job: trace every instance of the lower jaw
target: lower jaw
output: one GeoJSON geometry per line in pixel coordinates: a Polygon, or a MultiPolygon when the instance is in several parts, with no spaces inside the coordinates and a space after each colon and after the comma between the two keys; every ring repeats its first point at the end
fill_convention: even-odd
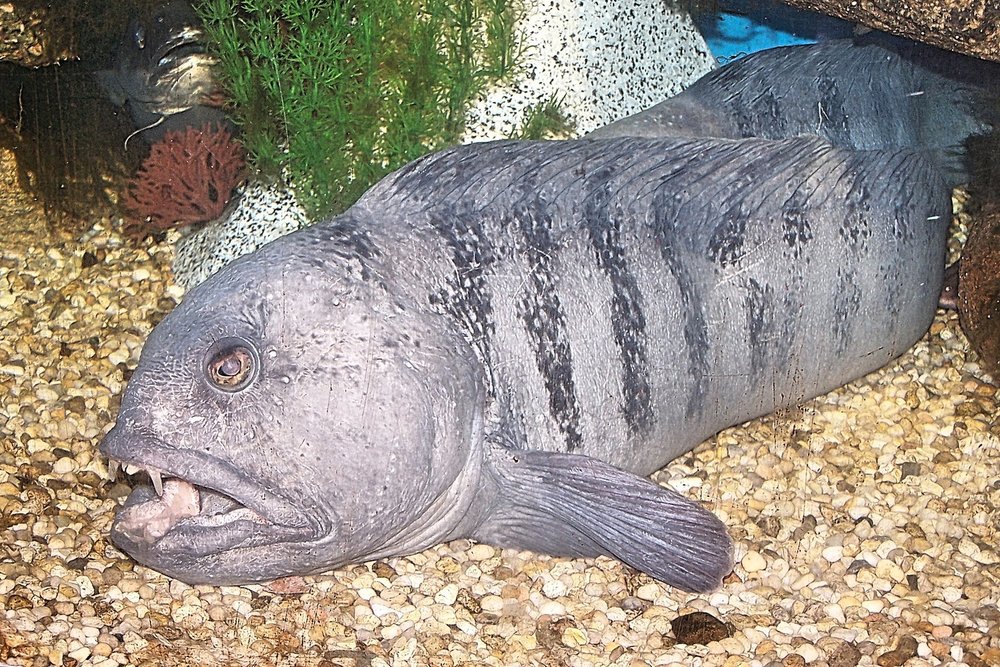
{"type": "Polygon", "coordinates": [[[292,528],[271,523],[261,518],[259,514],[245,508],[233,509],[225,519],[225,515],[203,516],[200,522],[190,519],[182,520],[157,539],[143,539],[144,535],[136,533],[123,526],[122,517],[129,509],[130,505],[126,504],[114,521],[111,532],[113,542],[138,561],[145,563],[155,562],[168,564],[175,561],[211,558],[223,558],[236,553],[245,554],[252,550],[292,550],[308,549],[318,541],[313,531],[305,528],[292,528]],[[209,525],[215,516],[221,522],[217,525],[209,525]],[[241,518],[228,518],[241,513],[241,518]]]}
{"type": "Polygon", "coordinates": [[[317,560],[317,551],[310,543],[296,542],[279,542],[219,551],[193,550],[184,548],[179,540],[165,548],[161,543],[148,548],[135,545],[112,529],[112,541],[139,564],[190,585],[206,584],[211,585],[240,585],[259,584],[294,575],[304,575],[334,569],[339,563],[325,563],[317,560]]]}

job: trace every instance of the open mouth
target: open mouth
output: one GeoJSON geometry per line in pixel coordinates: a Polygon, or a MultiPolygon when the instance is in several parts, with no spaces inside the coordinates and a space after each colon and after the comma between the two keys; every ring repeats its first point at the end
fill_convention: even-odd
{"type": "Polygon", "coordinates": [[[126,533],[136,540],[148,544],[154,543],[183,521],[188,520],[191,527],[217,528],[241,521],[249,521],[268,526],[271,522],[259,513],[224,494],[205,487],[199,487],[180,478],[168,477],[165,481],[163,472],[154,468],[121,463],[111,458],[109,465],[113,481],[117,476],[119,469],[123,469],[126,475],[136,476],[141,472],[146,473],[154,494],[149,494],[149,489],[138,485],[117,518],[117,529],[126,533]]]}
{"type": "Polygon", "coordinates": [[[112,534],[118,544],[134,556],[156,552],[182,552],[188,555],[217,553],[235,548],[309,539],[316,535],[316,529],[292,503],[257,483],[229,464],[199,452],[171,448],[154,437],[122,433],[117,427],[106,436],[99,449],[109,458],[109,468],[114,477],[121,469],[137,483],[115,519],[112,534]]]}

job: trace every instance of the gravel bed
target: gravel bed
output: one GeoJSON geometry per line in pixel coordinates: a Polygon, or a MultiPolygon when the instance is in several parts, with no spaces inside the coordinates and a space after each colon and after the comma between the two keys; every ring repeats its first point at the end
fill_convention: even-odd
{"type": "Polygon", "coordinates": [[[187,586],[131,562],[106,538],[114,510],[128,486],[112,480],[95,447],[117,413],[118,398],[150,329],[183,295],[168,273],[173,252],[169,243],[129,245],[103,220],[80,240],[46,229],[42,212],[23,203],[0,211],[17,211],[20,233],[8,235],[0,252],[0,408],[5,424],[0,432],[0,663],[8,665],[436,665],[784,665],[1000,665],[1000,581],[997,393],[969,355],[954,314],[940,312],[930,332],[914,349],[889,367],[795,410],[727,430],[656,475],[657,480],[707,504],[727,523],[737,544],[737,564],[722,590],[694,596],[672,590],[610,559],[566,560],[465,542],[452,543],[406,558],[353,566],[322,576],[244,587],[187,586]]]}

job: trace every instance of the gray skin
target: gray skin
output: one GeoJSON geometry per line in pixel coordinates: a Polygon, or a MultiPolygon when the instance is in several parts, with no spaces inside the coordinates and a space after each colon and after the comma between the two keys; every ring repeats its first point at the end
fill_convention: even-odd
{"type": "Polygon", "coordinates": [[[610,124],[591,133],[591,137],[641,136],[648,137],[674,136],[735,138],[756,137],[777,139],[806,134],[820,136],[835,146],[867,150],[908,148],[921,151],[936,164],[952,186],[966,182],[971,174],[963,144],[968,137],[989,132],[1000,116],[1000,64],[987,62],[879,33],[871,33],[863,37],[771,49],[751,54],[705,75],[681,93],[645,111],[610,124]]]}
{"type": "Polygon", "coordinates": [[[410,553],[458,537],[570,556],[611,555],[672,585],[689,590],[713,589],[731,568],[731,546],[722,522],[697,504],[643,477],[725,427],[826,392],[885,364],[911,346],[931,323],[940,289],[950,198],[939,172],[916,152],[846,152],[815,138],[729,141],[626,138],[575,142],[504,142],[456,148],[424,158],[386,178],[344,215],[275,241],[232,264],[198,287],[151,334],[124,396],[117,424],[100,445],[105,456],[187,481],[201,492],[197,516],[176,516],[169,491],[160,501],[147,486],[133,492],[112,528],[113,540],[138,561],[186,582],[243,583],[326,570],[348,563],[410,553]],[[152,531],[150,516],[170,529],[152,531]],[[235,389],[225,379],[244,376],[235,389]]]}
{"type": "MultiPolygon", "coordinates": [[[[941,287],[951,183],[942,155],[960,149],[948,126],[948,140],[931,137],[901,148],[888,133],[876,147],[833,146],[828,138],[747,139],[614,136],[562,142],[500,142],[455,148],[423,158],[386,177],[345,214],[278,240],[231,264],[194,290],[151,334],[126,390],[117,424],[99,447],[109,458],[148,469],[164,495],[142,484],[130,495],[111,528],[114,541],[141,563],[188,582],[244,583],[327,570],[344,564],[410,553],[459,536],[568,556],[611,555],[679,589],[714,589],[731,568],[732,548],[723,523],[698,504],[644,477],[725,427],[824,393],[887,363],[920,339],[932,320],[941,287]]],[[[827,92],[844,102],[823,111],[832,127],[865,126],[838,90],[852,90],[852,77],[878,78],[848,62],[827,92]]],[[[941,89],[938,101],[962,115],[968,98],[955,87],[941,89]]],[[[726,111],[692,107],[708,128],[726,118],[726,111]]],[[[743,78],[724,78],[717,85],[733,90],[753,88],[743,78]]],[[[779,112],[794,120],[797,110],[784,104],[779,112]]],[[[761,61],[780,80],[789,74],[761,61]]],[[[611,134],[630,135],[626,122],[611,134]]]]}
{"type": "Polygon", "coordinates": [[[222,109],[217,107],[218,87],[214,72],[216,60],[206,52],[202,24],[189,2],[173,0],[141,13],[131,20],[116,53],[112,69],[97,72],[98,81],[111,101],[118,106],[126,106],[143,140],[152,143],[162,138],[166,132],[201,126],[207,123],[233,129],[222,109]]]}

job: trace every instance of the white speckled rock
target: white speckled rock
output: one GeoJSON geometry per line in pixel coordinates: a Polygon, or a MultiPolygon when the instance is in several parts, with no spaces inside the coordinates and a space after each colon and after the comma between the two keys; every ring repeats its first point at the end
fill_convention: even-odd
{"type": "Polygon", "coordinates": [[[517,25],[524,49],[520,71],[511,84],[489,90],[472,107],[467,116],[466,142],[508,138],[522,126],[526,111],[555,95],[562,97],[561,107],[581,134],[645,109],[673,95],[714,67],[716,62],[687,12],[663,0],[537,0],[526,3],[526,12],[517,25]]]}
{"type": "MultiPolygon", "coordinates": [[[[488,90],[469,110],[464,142],[507,138],[520,129],[528,110],[556,95],[561,97],[561,107],[581,134],[645,109],[679,92],[682,88],[714,67],[715,61],[687,13],[661,0],[539,0],[530,2],[517,27],[523,48],[518,75],[510,84],[488,90]]],[[[189,290],[232,260],[308,223],[305,215],[290,192],[260,185],[249,185],[235,208],[226,216],[180,238],[173,267],[176,281],[189,290]]]]}
{"type": "Polygon", "coordinates": [[[237,203],[220,219],[184,235],[178,240],[173,268],[176,282],[188,289],[203,281],[235,258],[253,251],[270,241],[305,226],[308,222],[305,212],[298,204],[292,192],[270,185],[251,183],[244,188],[237,203]]]}

